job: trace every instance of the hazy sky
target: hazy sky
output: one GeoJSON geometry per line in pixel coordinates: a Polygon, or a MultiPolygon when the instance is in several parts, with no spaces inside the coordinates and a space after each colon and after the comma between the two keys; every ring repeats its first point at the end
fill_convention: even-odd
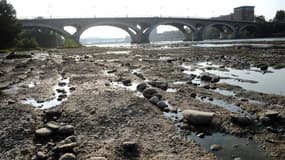
{"type": "MultiPolygon", "coordinates": [[[[34,18],[39,16],[51,18],[55,18],[90,17],[151,17],[155,16],[172,17],[186,17],[207,18],[215,16],[224,15],[232,13],[235,7],[246,5],[251,5],[255,6],[255,15],[264,15],[267,20],[273,18],[277,10],[285,10],[285,0],[6,0],[9,2],[16,8],[18,18],[34,18]]],[[[127,33],[117,28],[107,29],[103,27],[97,27],[96,29],[92,28],[85,32],[81,37],[92,37],[96,36],[101,37],[124,37],[127,33]]],[[[170,30],[170,28],[166,28],[160,27],[158,31],[170,30]]]]}
{"type": "Polygon", "coordinates": [[[273,18],[276,12],[276,10],[285,9],[285,0],[6,0],[9,2],[16,8],[19,18],[30,18],[39,16],[50,17],[119,17],[130,16],[128,17],[147,16],[158,16],[201,17],[206,18],[214,16],[223,15],[233,12],[233,8],[244,5],[252,5],[256,6],[255,10],[257,15],[263,15],[268,19],[273,18]]]}

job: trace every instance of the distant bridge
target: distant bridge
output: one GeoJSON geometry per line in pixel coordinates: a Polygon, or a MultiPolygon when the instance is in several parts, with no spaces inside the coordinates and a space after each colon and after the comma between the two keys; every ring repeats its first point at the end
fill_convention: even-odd
{"type": "Polygon", "coordinates": [[[74,40],[78,43],[80,43],[80,37],[82,33],[86,30],[91,27],[98,26],[110,26],[117,27],[125,31],[129,34],[131,39],[131,43],[150,43],[149,37],[150,33],[159,25],[169,25],[173,26],[177,28],[183,33],[185,37],[184,41],[195,41],[202,40],[202,34],[206,27],[214,27],[218,29],[221,34],[229,32],[233,33],[233,38],[238,38],[241,31],[245,30],[249,28],[256,28],[257,26],[255,22],[237,21],[211,19],[184,18],[167,18],[156,17],[152,18],[77,18],[45,19],[38,19],[20,20],[24,28],[44,28],[52,30],[66,37],[72,38],[74,40]],[[64,30],[64,26],[72,26],[76,28],[76,31],[73,35],[64,30]]]}

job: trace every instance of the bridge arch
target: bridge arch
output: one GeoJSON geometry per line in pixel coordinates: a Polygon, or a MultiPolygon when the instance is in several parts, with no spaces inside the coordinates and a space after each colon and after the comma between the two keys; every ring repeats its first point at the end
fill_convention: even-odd
{"type": "Polygon", "coordinates": [[[83,33],[84,32],[89,29],[93,27],[105,26],[114,27],[121,29],[126,32],[127,32],[131,39],[131,43],[135,43],[137,40],[138,42],[137,37],[137,31],[135,27],[123,24],[117,23],[93,23],[91,24],[90,24],[78,29],[76,33],[75,32],[74,36],[79,42],[80,37],[83,33]]]}
{"type": "Polygon", "coordinates": [[[163,21],[165,22],[161,22],[150,26],[143,31],[144,34],[149,37],[151,33],[151,32],[155,31],[153,30],[160,26],[166,25],[174,27],[178,29],[184,36],[184,41],[193,40],[193,33],[195,33],[197,29],[196,28],[196,27],[190,24],[181,22],[169,21],[163,21]]]}
{"type": "Polygon", "coordinates": [[[255,25],[249,24],[251,25],[246,25],[241,27],[239,30],[239,37],[244,38],[251,38],[256,37],[256,34],[258,29],[256,25],[255,25]]]}
{"type": "Polygon", "coordinates": [[[62,29],[48,25],[38,24],[34,25],[23,25],[24,30],[25,29],[36,28],[42,29],[40,28],[44,29],[48,29],[54,31],[59,34],[65,37],[71,38],[73,39],[72,35],[64,30],[65,29],[62,29]]]}
{"type": "MultiPolygon", "coordinates": [[[[208,31],[212,29],[211,28],[215,30],[217,31],[210,31],[213,32],[219,32],[218,34],[218,38],[220,39],[224,39],[226,36],[231,38],[235,37],[236,31],[235,26],[232,25],[227,23],[221,23],[217,22],[219,23],[213,23],[206,25],[204,30],[202,34],[205,39],[207,32],[210,32],[208,31]]],[[[215,38],[215,35],[211,35],[214,36],[215,38]]]]}

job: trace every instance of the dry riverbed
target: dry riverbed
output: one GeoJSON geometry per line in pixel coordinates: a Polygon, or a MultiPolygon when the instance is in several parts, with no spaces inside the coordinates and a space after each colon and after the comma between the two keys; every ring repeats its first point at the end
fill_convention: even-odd
{"type": "Polygon", "coordinates": [[[285,47],[247,47],[237,46],[224,48],[201,48],[197,47],[136,49],[132,48],[95,48],[59,49],[39,51],[21,52],[0,55],[0,159],[6,160],[15,159],[53,159],[68,160],[72,159],[85,160],[124,159],[186,160],[243,159],[270,159],[274,160],[285,159],[285,85],[285,47]]]}

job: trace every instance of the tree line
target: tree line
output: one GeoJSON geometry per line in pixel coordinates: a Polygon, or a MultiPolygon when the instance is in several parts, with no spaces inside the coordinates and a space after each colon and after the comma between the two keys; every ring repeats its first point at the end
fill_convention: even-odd
{"type": "Polygon", "coordinates": [[[5,0],[0,0],[0,50],[11,49],[24,50],[41,48],[45,48],[68,47],[74,47],[78,46],[74,41],[63,36],[53,31],[46,29],[33,28],[27,29],[23,29],[21,23],[17,20],[16,15],[16,11],[12,5],[5,0]]]}

